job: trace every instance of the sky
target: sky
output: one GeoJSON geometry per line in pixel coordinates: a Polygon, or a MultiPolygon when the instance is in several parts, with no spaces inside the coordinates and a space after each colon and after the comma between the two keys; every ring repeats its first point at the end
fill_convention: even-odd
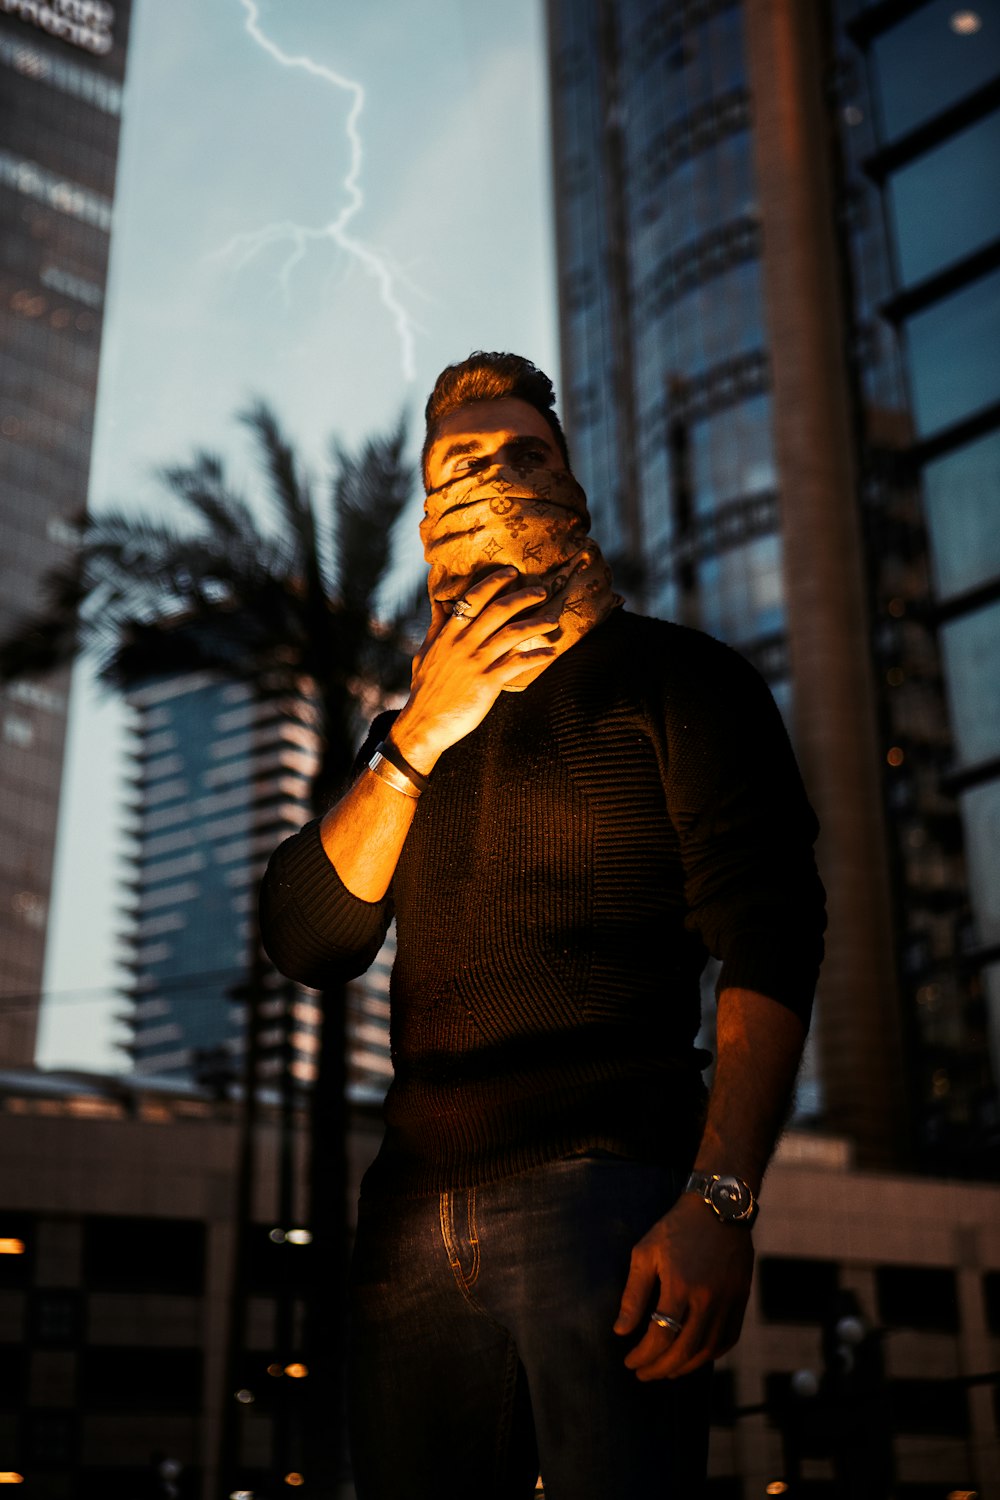
{"type": "MultiPolygon", "coordinates": [[[[331,438],[351,446],[410,412],[415,454],[423,402],[440,368],[478,347],[515,349],[558,376],[542,0],[367,0],[134,0],[90,490],[93,511],[112,505],[161,513],[171,504],[155,478],[157,468],[206,448],[220,454],[251,500],[257,477],[237,414],[259,395],[270,402],[318,483],[328,471],[331,438]]],[[[124,841],[120,831],[127,716],[78,669],[72,701],[38,1056],[40,1065],[119,1070],[127,1061],[113,1043],[124,1036],[115,960],[124,841]]],[[[401,573],[418,568],[419,497],[396,563],[401,573]]]]}

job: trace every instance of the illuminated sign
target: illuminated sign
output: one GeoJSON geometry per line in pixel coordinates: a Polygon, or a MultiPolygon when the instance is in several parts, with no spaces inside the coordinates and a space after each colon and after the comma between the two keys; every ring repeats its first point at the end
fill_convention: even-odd
{"type": "Polygon", "coordinates": [[[113,48],[112,30],[115,17],[114,7],[106,0],[0,0],[0,14],[11,15],[72,45],[98,55],[105,55],[113,48]]]}

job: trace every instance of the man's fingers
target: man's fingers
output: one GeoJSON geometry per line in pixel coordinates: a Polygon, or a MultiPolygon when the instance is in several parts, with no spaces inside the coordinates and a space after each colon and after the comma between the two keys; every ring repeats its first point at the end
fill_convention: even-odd
{"type": "Polygon", "coordinates": [[[633,1254],[629,1273],[613,1330],[620,1335],[626,1335],[636,1329],[646,1314],[654,1287],[658,1280],[655,1270],[633,1254]]]}
{"type": "Polygon", "coordinates": [[[625,1357],[625,1365],[637,1373],[660,1362],[680,1344],[682,1348],[691,1343],[697,1335],[698,1320],[692,1318],[690,1312],[679,1309],[670,1313],[682,1325],[679,1331],[661,1327],[650,1318],[645,1332],[639,1343],[625,1357]]]}
{"type": "Polygon", "coordinates": [[[684,1317],[682,1330],[676,1334],[651,1324],[647,1334],[625,1360],[626,1365],[634,1370],[638,1379],[643,1382],[687,1374],[714,1357],[718,1351],[718,1318],[708,1306],[698,1310],[692,1306],[684,1317]]]}

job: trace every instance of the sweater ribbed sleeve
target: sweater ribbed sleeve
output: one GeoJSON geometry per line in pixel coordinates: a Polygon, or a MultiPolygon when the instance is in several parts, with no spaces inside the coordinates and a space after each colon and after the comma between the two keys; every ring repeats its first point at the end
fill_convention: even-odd
{"type": "Polygon", "coordinates": [[[302,984],[319,989],[336,987],[366,970],[378,953],[392,916],[391,901],[369,903],[355,896],[344,886],[322,846],[318,821],[313,821],[279,847],[272,856],[260,891],[260,923],[267,953],[280,972],[302,984]]]}
{"type": "Polygon", "coordinates": [[[679,835],[685,881],[686,927],[699,935],[709,953],[722,962],[716,990],[735,987],[755,990],[784,1004],[808,1023],[823,950],[824,896],[812,849],[818,830],[778,708],[760,675],[736,652],[709,637],[686,631],[686,666],[674,664],[663,686],[666,790],[670,817],[679,835]]]}

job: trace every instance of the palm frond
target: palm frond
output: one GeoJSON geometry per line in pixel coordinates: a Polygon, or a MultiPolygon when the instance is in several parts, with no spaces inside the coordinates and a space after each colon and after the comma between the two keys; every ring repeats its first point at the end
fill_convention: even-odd
{"type": "Polygon", "coordinates": [[[350,606],[370,613],[377,588],[386,572],[391,555],[394,528],[413,491],[415,468],[405,457],[408,424],[403,413],[390,433],[368,439],[355,456],[336,441],[333,447],[335,474],[331,496],[337,564],[337,593],[350,606]]]}
{"type": "Polygon", "coordinates": [[[227,487],[223,460],[218,455],[199,450],[190,464],[163,466],[156,471],[158,478],[171,494],[195,512],[207,525],[209,533],[217,537],[251,537],[259,534],[259,524],[253,512],[243,499],[227,487]]]}
{"type": "Polygon", "coordinates": [[[239,419],[254,435],[262,468],[269,480],[268,497],[276,513],[280,529],[294,549],[300,571],[309,588],[327,593],[310,485],[301,473],[290,445],[284,436],[274,413],[267,403],[258,399],[239,415],[239,419]]]}

